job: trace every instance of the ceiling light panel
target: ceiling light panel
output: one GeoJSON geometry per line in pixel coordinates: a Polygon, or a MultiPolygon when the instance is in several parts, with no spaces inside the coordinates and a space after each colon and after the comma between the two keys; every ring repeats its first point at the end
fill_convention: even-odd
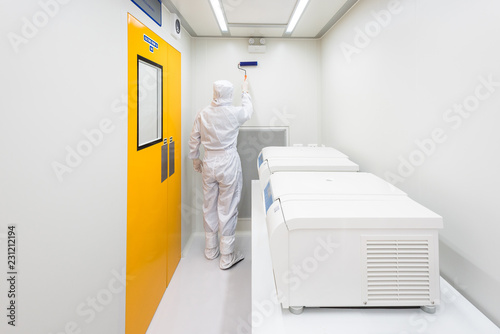
{"type": "Polygon", "coordinates": [[[307,13],[303,15],[292,33],[292,37],[307,37],[316,36],[332,18],[332,13],[338,12],[346,2],[346,0],[340,0],[318,1],[311,0],[307,6],[307,13]]]}
{"type": "Polygon", "coordinates": [[[288,22],[297,3],[297,0],[251,0],[222,0],[225,14],[229,24],[244,24],[253,25],[278,24],[286,25],[288,22]]]}
{"type": "Polygon", "coordinates": [[[298,22],[301,18],[306,8],[309,1],[310,0],[299,0],[299,1],[292,15],[292,17],[289,22],[288,26],[285,33],[289,34],[293,32],[298,22]]]}
{"type": "Polygon", "coordinates": [[[222,7],[220,0],[210,0],[211,6],[220,28],[223,33],[228,32],[228,28],[225,16],[224,15],[222,7]]]}

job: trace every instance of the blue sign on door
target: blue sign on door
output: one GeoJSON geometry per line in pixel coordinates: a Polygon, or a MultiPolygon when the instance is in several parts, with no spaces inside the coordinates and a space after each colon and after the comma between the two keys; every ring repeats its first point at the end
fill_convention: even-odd
{"type": "Polygon", "coordinates": [[[150,48],[150,52],[154,53],[154,48],[158,49],[159,46],[157,42],[152,39],[145,34],[142,36],[144,37],[144,41],[150,45],[149,50],[150,48]]]}

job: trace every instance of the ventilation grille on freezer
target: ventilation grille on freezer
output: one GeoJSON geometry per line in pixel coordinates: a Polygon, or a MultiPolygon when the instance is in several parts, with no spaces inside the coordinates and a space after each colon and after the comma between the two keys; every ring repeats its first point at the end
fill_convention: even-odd
{"type": "Polygon", "coordinates": [[[430,299],[430,274],[429,251],[429,239],[417,240],[373,240],[365,239],[366,265],[366,305],[423,305],[429,303],[430,299]]]}

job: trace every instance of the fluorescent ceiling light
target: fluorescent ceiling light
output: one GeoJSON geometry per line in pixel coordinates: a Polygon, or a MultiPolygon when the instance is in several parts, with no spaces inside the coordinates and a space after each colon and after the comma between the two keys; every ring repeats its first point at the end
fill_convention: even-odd
{"type": "Polygon", "coordinates": [[[228,32],[227,24],[226,23],[221,6],[219,0],[210,0],[211,5],[217,20],[220,28],[222,32],[228,32]]]}
{"type": "Polygon", "coordinates": [[[295,27],[303,13],[309,1],[310,0],[299,0],[299,3],[296,8],[290,21],[286,30],[287,34],[291,33],[295,28],[295,27]]]}

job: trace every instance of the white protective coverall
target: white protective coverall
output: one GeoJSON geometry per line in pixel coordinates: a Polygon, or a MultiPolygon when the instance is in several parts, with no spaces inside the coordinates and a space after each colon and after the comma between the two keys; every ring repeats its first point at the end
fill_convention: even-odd
{"type": "Polygon", "coordinates": [[[205,256],[209,259],[216,259],[219,254],[218,234],[219,228],[221,233],[220,248],[221,257],[220,264],[220,269],[227,269],[242,260],[244,256],[239,252],[234,252],[235,231],[242,186],[242,175],[240,158],[236,149],[237,139],[240,126],[252,117],[253,109],[251,98],[247,91],[247,82],[244,83],[241,107],[232,106],[233,85],[229,81],[221,80],[213,83],[213,98],[212,103],[197,114],[193,127],[189,143],[190,149],[189,158],[193,159],[194,169],[200,172],[199,148],[202,143],[205,149],[202,174],[204,198],[203,211],[206,240],[205,256]]]}

